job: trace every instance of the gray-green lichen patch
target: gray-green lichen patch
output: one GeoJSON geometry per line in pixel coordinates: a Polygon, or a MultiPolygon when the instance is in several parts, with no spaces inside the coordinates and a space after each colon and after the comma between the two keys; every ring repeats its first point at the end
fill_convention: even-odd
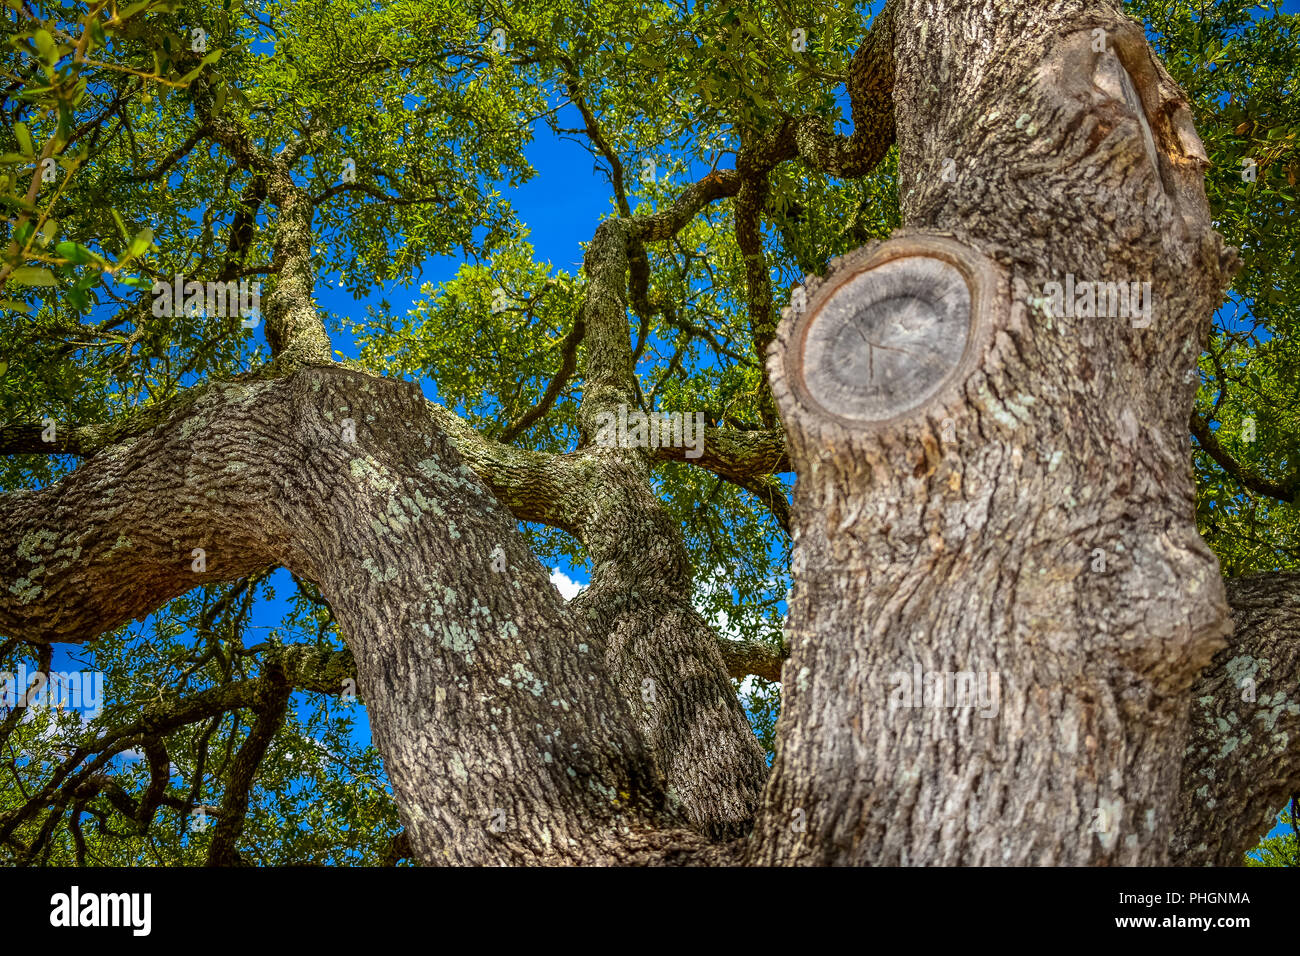
{"type": "Polygon", "coordinates": [[[206,430],[209,424],[208,419],[202,414],[195,413],[182,422],[180,430],[180,440],[187,441],[196,433],[206,430]]]}
{"type": "Polygon", "coordinates": [[[460,753],[456,751],[452,751],[449,755],[449,765],[453,776],[459,784],[464,785],[468,783],[469,779],[469,774],[464,764],[460,753]]]}
{"type": "Polygon", "coordinates": [[[402,495],[397,500],[401,507],[405,512],[409,512],[412,519],[418,522],[422,518],[427,502],[420,493],[416,490],[414,498],[409,496],[402,495]],[[424,504],[420,504],[423,500],[424,504]]]}
{"type": "Polygon", "coordinates": [[[1028,396],[1018,395],[1017,399],[1022,401],[1009,400],[1002,401],[992,394],[985,384],[981,383],[977,393],[984,407],[993,418],[1007,428],[1013,430],[1019,428],[1022,424],[1032,421],[1027,407],[1029,403],[1022,400],[1028,396]]]}
{"type": "Polygon", "coordinates": [[[375,461],[367,457],[353,458],[349,463],[349,471],[353,479],[363,483],[370,489],[381,494],[392,494],[397,489],[397,482],[393,477],[382,470],[375,461]]]}
{"type": "Polygon", "coordinates": [[[446,649],[465,654],[467,658],[471,656],[476,646],[472,631],[453,621],[445,624],[440,639],[441,645],[446,649]]]}
{"type": "Polygon", "coordinates": [[[442,469],[440,462],[434,458],[429,458],[418,461],[416,466],[418,470],[431,480],[440,483],[447,481],[447,475],[442,469]]]}
{"type": "Polygon", "coordinates": [[[1259,711],[1255,715],[1255,719],[1263,722],[1265,731],[1273,731],[1279,718],[1284,714],[1295,716],[1300,715],[1300,705],[1295,702],[1288,700],[1283,692],[1279,691],[1270,698],[1261,697],[1259,702],[1261,706],[1259,711]],[[1266,700],[1270,701],[1268,706],[1263,706],[1266,700]]]}
{"type": "Polygon", "coordinates": [[[267,383],[259,382],[238,382],[229,381],[214,383],[213,389],[224,401],[246,406],[256,401],[265,390],[267,383]]]}
{"type": "Polygon", "coordinates": [[[1254,681],[1259,669],[1259,662],[1250,655],[1243,654],[1234,657],[1225,664],[1225,670],[1228,677],[1234,685],[1240,687],[1246,679],[1254,681]]]}
{"type": "Polygon", "coordinates": [[[41,594],[41,587],[32,583],[27,577],[20,577],[8,589],[10,593],[15,595],[18,603],[27,604],[35,600],[41,594]]]}
{"type": "Polygon", "coordinates": [[[66,548],[60,549],[53,554],[52,557],[64,557],[64,560],[59,563],[58,568],[60,570],[71,566],[80,556],[82,551],[81,547],[78,545],[70,549],[66,548]]]}
{"type": "Polygon", "coordinates": [[[542,697],[544,685],[537,677],[526,669],[522,663],[514,662],[512,669],[516,679],[515,686],[527,690],[536,697],[542,697]]]}
{"type": "Polygon", "coordinates": [[[399,498],[395,497],[389,499],[385,512],[389,526],[395,530],[401,531],[406,529],[412,522],[412,517],[404,511],[399,498]]]}
{"type": "Polygon", "coordinates": [[[25,535],[18,545],[17,552],[20,557],[33,563],[41,563],[42,559],[34,553],[38,550],[52,550],[59,540],[57,534],[51,530],[39,530],[25,535]]]}
{"type": "Polygon", "coordinates": [[[362,564],[362,568],[368,571],[373,581],[378,584],[383,584],[396,578],[398,574],[396,567],[391,567],[385,570],[381,570],[374,561],[373,558],[368,557],[363,560],[362,564]]]}

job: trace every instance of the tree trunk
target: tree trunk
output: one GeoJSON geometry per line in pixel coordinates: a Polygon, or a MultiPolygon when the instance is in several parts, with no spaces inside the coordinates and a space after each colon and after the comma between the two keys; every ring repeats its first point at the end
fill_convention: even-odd
{"type": "Polygon", "coordinates": [[[1141,30],[1108,4],[903,1],[896,9],[895,93],[904,235],[843,260],[788,313],[768,366],[799,477],[793,511],[796,583],[790,607],[784,703],[773,770],[749,858],[766,863],[954,864],[1153,864],[1166,859],[1188,726],[1188,689],[1223,641],[1226,608],[1216,560],[1196,533],[1187,424],[1195,388],[1194,365],[1233,263],[1210,225],[1200,180],[1203,155],[1180,94],[1148,50],[1141,30]],[[854,341],[838,329],[874,321],[859,270],[885,275],[895,284],[888,315],[921,315],[931,331],[913,334],[922,357],[898,359],[903,395],[841,388],[826,343],[854,341]],[[1053,310],[1051,283],[1150,282],[1152,315],[1094,317],[1053,310]],[[988,700],[956,699],[946,674],[969,674],[988,700]],[[964,274],[970,298],[948,291],[945,263],[964,274]],[[966,336],[967,351],[933,359],[952,335],[966,336]],[[936,386],[918,407],[909,399],[929,382],[936,386]],[[925,693],[941,680],[948,694],[925,693]]]}

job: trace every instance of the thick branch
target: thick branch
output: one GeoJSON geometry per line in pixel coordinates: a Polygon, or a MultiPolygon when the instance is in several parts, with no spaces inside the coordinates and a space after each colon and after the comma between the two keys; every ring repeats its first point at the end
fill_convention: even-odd
{"type": "Polygon", "coordinates": [[[635,217],[629,222],[632,235],[644,241],[655,241],[669,239],[687,225],[705,206],[719,199],[736,195],[740,188],[741,182],[739,177],[733,170],[715,170],[686,188],[676,200],[665,210],[649,216],[635,217]]]}
{"type": "Polygon", "coordinates": [[[895,138],[894,103],[895,66],[894,61],[894,34],[897,3],[889,2],[875,19],[866,37],[851,61],[847,86],[850,98],[853,131],[849,137],[837,136],[818,118],[805,119],[796,124],[795,137],[800,157],[813,168],[840,178],[860,177],[870,172],[887,153],[895,138]]]}
{"type": "Polygon", "coordinates": [[[737,679],[743,679],[751,675],[757,676],[770,681],[781,681],[781,667],[787,656],[783,649],[775,649],[761,642],[745,640],[741,641],[720,639],[718,646],[730,676],[737,679]]]}
{"type": "Polygon", "coordinates": [[[0,498],[0,582],[0,632],[39,642],[87,640],[148,612],[199,584],[234,579],[275,561],[274,555],[244,523],[254,516],[245,507],[246,498],[275,493],[269,473],[248,461],[247,452],[266,443],[257,439],[257,423],[236,413],[239,401],[254,403],[267,394],[269,382],[215,385],[202,390],[163,426],[98,454],[64,480],[37,491],[15,490],[0,498]],[[229,479],[247,469],[249,485],[238,486],[229,479]]]}
{"type": "Polygon", "coordinates": [[[238,165],[257,174],[254,181],[260,194],[260,180],[264,178],[267,197],[278,207],[279,215],[275,230],[272,270],[278,278],[265,309],[266,335],[273,357],[279,366],[290,370],[305,364],[322,364],[333,360],[330,343],[313,298],[315,270],[311,255],[313,239],[311,223],[314,206],[310,196],[293,182],[287,158],[274,159],[265,155],[248,132],[233,120],[212,113],[212,100],[207,88],[196,84],[195,109],[212,138],[227,150],[238,165]]]}
{"type": "Polygon", "coordinates": [[[737,483],[753,478],[789,472],[791,467],[787,457],[784,435],[780,429],[746,431],[705,427],[700,457],[688,458],[684,447],[665,447],[652,450],[656,460],[688,462],[737,483]]]}
{"type": "Polygon", "coordinates": [[[742,186],[734,202],[736,242],[742,257],[746,279],[745,298],[754,353],[764,371],[759,403],[759,412],[765,426],[772,427],[777,423],[777,413],[767,380],[765,359],[776,331],[776,317],[773,310],[771,277],[763,245],[762,212],[767,202],[769,187],[766,169],[751,167],[752,160],[743,149],[738,162],[742,177],[742,186]]]}
{"type": "MultiPolygon", "coordinates": [[[[164,425],[122,446],[105,449],[55,486],[0,497],[0,632],[36,641],[87,639],[202,582],[241,576],[267,564],[280,564],[319,587],[346,637],[411,844],[424,862],[496,863],[662,861],[669,847],[702,848],[667,801],[663,777],[638,733],[626,694],[617,690],[604,662],[605,637],[565,604],[508,514],[453,450],[416,387],[334,367],[318,367],[276,380],[213,387],[164,425]],[[206,551],[202,569],[190,550],[206,551]]],[[[50,781],[57,790],[70,770],[50,781]]]]}
{"type": "Polygon", "coordinates": [[[276,734],[283,724],[293,687],[287,680],[284,672],[273,666],[264,682],[265,692],[256,707],[256,717],[249,733],[235,757],[225,787],[225,797],[206,861],[208,866],[233,866],[242,862],[235,845],[242,832],[249,804],[250,794],[258,770],[276,734]]]}
{"type": "Polygon", "coordinates": [[[1226,581],[1234,628],[1226,647],[1218,651],[1192,690],[1191,729],[1183,761],[1176,827],[1171,843],[1171,862],[1182,865],[1242,866],[1244,853],[1272,828],[1275,815],[1300,785],[1300,692],[1300,572],[1251,575],[1226,581]]]}
{"type": "Polygon", "coordinates": [[[731,687],[713,632],[691,604],[691,568],[679,527],[658,498],[650,482],[651,456],[642,448],[604,447],[596,443],[601,415],[613,414],[619,405],[632,407],[638,399],[627,310],[630,234],[628,220],[608,219],[599,226],[586,254],[587,292],[582,309],[587,331],[584,396],[579,410],[584,447],[577,455],[583,479],[576,501],[577,532],[592,560],[592,581],[570,606],[609,643],[605,659],[612,678],[637,712],[638,728],[680,799],[688,819],[715,839],[733,838],[748,830],[766,770],[762,754],[731,687]]]}
{"type": "Polygon", "coordinates": [[[428,403],[428,412],[448,437],[465,462],[517,519],[542,523],[576,534],[579,520],[575,515],[574,507],[583,479],[578,460],[573,456],[552,455],[520,448],[486,438],[453,412],[435,403],[428,403]]]}

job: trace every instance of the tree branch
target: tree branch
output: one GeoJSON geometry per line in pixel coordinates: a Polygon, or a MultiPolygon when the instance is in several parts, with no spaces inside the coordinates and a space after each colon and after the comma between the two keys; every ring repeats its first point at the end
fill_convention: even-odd
{"type": "MultiPolygon", "coordinates": [[[[667,798],[663,774],[639,732],[627,695],[618,689],[605,664],[605,635],[563,602],[509,514],[455,452],[416,386],[327,365],[264,381],[211,387],[162,426],[125,444],[102,450],[61,481],[37,491],[16,491],[0,497],[0,633],[41,643],[86,640],[203,582],[239,577],[276,563],[318,586],[345,634],[412,847],[424,862],[501,863],[663,860],[670,849],[679,858],[706,847],[667,798]],[[509,808],[501,828],[489,825],[509,808]]],[[[35,801],[44,806],[72,772],[75,763],[54,775],[35,801]]],[[[232,692],[220,687],[210,699],[218,709],[232,692]]],[[[139,727],[142,736],[161,729],[152,721],[139,727]]],[[[103,754],[80,773],[95,773],[103,754]]],[[[3,841],[16,824],[0,826],[3,841]]]]}
{"type": "Polygon", "coordinates": [[[249,795],[259,768],[276,734],[283,724],[293,688],[283,670],[275,667],[273,662],[262,682],[263,689],[256,707],[256,717],[248,735],[236,756],[227,779],[221,812],[209,849],[206,866],[231,866],[243,863],[236,849],[236,842],[242,832],[249,804],[249,795]]]}
{"type": "Polygon", "coordinates": [[[787,656],[783,648],[779,650],[757,641],[718,639],[718,646],[730,676],[742,680],[751,675],[775,682],[781,680],[781,668],[787,656]]]}
{"type": "Polygon", "coordinates": [[[1266,478],[1238,461],[1225,449],[1207,423],[1199,414],[1194,412],[1190,421],[1191,432],[1205,452],[1232,478],[1243,488],[1251,492],[1268,496],[1290,504],[1300,501],[1300,472],[1283,481],[1266,478]]]}
{"type": "Polygon", "coordinates": [[[840,178],[860,177],[870,172],[887,153],[895,138],[894,105],[894,34],[897,3],[889,2],[875,19],[851,62],[847,86],[850,98],[853,131],[848,138],[832,133],[820,118],[812,117],[801,120],[796,125],[794,135],[800,157],[813,168],[840,178]]]}
{"type": "Polygon", "coordinates": [[[652,215],[633,217],[629,222],[631,235],[643,241],[656,241],[669,239],[682,229],[708,204],[722,198],[736,195],[742,185],[739,177],[733,170],[715,170],[686,188],[667,209],[652,215]]]}
{"type": "Polygon", "coordinates": [[[1218,651],[1191,691],[1191,729],[1182,767],[1177,819],[1171,846],[1171,862],[1181,865],[1241,866],[1244,854],[1273,826],[1275,815],[1300,784],[1300,696],[1300,572],[1278,572],[1229,579],[1225,582],[1235,630],[1225,647],[1218,651]]]}
{"type": "Polygon", "coordinates": [[[547,414],[563,391],[576,369],[578,347],[585,334],[585,324],[580,313],[575,319],[573,325],[561,343],[561,368],[552,379],[538,403],[529,409],[504,428],[500,436],[500,442],[510,442],[547,414]]]}
{"type": "Polygon", "coordinates": [[[787,455],[784,433],[779,429],[747,431],[705,427],[700,457],[688,458],[684,447],[668,447],[653,449],[655,460],[688,462],[737,483],[748,479],[788,472],[791,468],[787,455]]]}

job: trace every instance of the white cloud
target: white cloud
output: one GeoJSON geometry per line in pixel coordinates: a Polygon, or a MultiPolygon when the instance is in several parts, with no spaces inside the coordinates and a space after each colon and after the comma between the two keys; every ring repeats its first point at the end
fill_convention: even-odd
{"type": "Polygon", "coordinates": [[[570,600],[584,588],[585,584],[576,582],[556,567],[550,574],[550,581],[560,592],[562,596],[566,601],[570,600]]]}

